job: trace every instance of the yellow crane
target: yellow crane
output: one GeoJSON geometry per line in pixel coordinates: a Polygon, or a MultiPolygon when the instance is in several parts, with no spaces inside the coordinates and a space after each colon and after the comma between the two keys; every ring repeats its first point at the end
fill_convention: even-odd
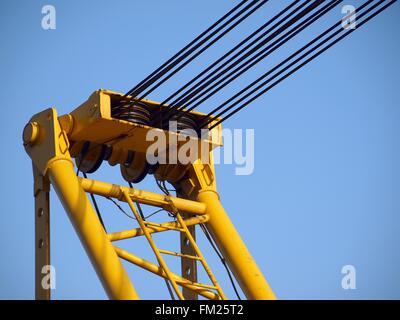
{"type": "MultiPolygon", "coordinates": [[[[205,298],[218,300],[227,298],[196,242],[194,227],[201,224],[207,228],[248,299],[274,299],[274,294],[221,204],[217,190],[214,165],[212,159],[212,150],[220,145],[220,125],[212,129],[208,137],[191,137],[210,158],[204,163],[200,158],[189,164],[160,164],[153,172],[158,180],[171,182],[179,191],[179,197],[151,192],[110,183],[77,177],[72,159],[76,161],[83,172],[92,172],[104,161],[121,167],[121,174],[128,182],[137,181],[150,173],[145,151],[151,142],[145,139],[150,129],[163,134],[171,140],[180,141],[176,146],[178,152],[188,137],[182,132],[170,131],[140,123],[139,119],[121,120],[111,116],[112,103],[121,99],[124,95],[105,90],[98,90],[91,95],[88,100],[69,114],[59,116],[54,108],[45,110],[33,116],[25,127],[23,133],[24,146],[32,161],[34,177],[36,265],[36,299],[50,299],[50,290],[42,286],[42,267],[50,264],[49,185],[52,185],[71,221],[110,299],[138,299],[139,297],[120,260],[124,259],[154,274],[167,279],[180,299],[196,299],[199,294],[205,298]],[[113,233],[106,233],[88,197],[88,193],[107,197],[126,202],[141,227],[113,233]],[[159,264],[154,264],[118,247],[114,242],[144,235],[155,255],[159,264]],[[172,213],[174,220],[163,223],[155,223],[142,218],[135,203],[144,204],[165,209],[172,213]],[[152,237],[153,232],[180,232],[181,252],[176,252],[159,248],[152,237]],[[173,273],[168,267],[162,255],[172,255],[181,258],[181,275],[173,273]],[[210,280],[207,284],[197,282],[197,264],[204,268],[210,280]],[[129,157],[134,158],[127,163],[129,157]]],[[[141,104],[145,104],[149,113],[156,113],[159,104],[145,99],[141,104]]],[[[171,144],[165,149],[158,152],[167,155],[171,144]]],[[[193,119],[203,115],[192,111],[193,119]]]]}
{"type": "Polygon", "coordinates": [[[222,146],[221,123],[248,105],[390,6],[397,1],[366,1],[357,8],[350,9],[346,16],[233,96],[207,114],[194,111],[196,107],[338,5],[342,0],[320,1],[294,1],[261,27],[161,103],[143,99],[202,52],[268,1],[243,1],[177,54],[126,94],[103,90],[95,91],[84,103],[68,114],[59,116],[54,108],[45,110],[33,116],[23,130],[23,144],[32,161],[33,168],[35,207],[36,299],[50,299],[50,290],[42,285],[42,268],[50,264],[50,220],[49,192],[52,185],[71,221],[110,299],[139,299],[138,295],[121,262],[125,260],[163,278],[179,299],[197,299],[199,295],[209,299],[219,300],[228,299],[196,242],[196,226],[200,226],[210,240],[215,243],[244,293],[248,299],[275,299],[274,294],[221,204],[216,184],[216,176],[212,153],[214,149],[222,146]],[[127,203],[140,227],[107,233],[93,195],[127,203]],[[155,264],[118,247],[115,242],[145,236],[157,260],[155,264]],[[122,177],[129,183],[129,187],[87,178],[86,173],[93,173],[105,162],[112,166],[119,166],[122,177]],[[161,186],[167,181],[175,187],[177,195],[155,193],[138,189],[140,182],[151,173],[161,186]],[[160,247],[152,234],[162,232],[180,232],[180,253],[160,247]],[[160,223],[151,221],[143,215],[140,204],[161,208],[169,212],[173,220],[160,223]],[[175,273],[167,266],[165,255],[181,259],[181,274],[175,273]],[[178,159],[173,154],[187,153],[188,142],[197,150],[189,161],[178,159]],[[204,268],[208,283],[200,283],[197,274],[197,266],[204,268]],[[154,148],[154,140],[149,137],[165,140],[154,148]],[[164,126],[171,119],[177,125],[173,128],[164,126]],[[76,172],[84,172],[81,179],[76,172]],[[211,38],[209,46],[204,44],[211,38]],[[222,23],[216,30],[211,30],[222,23]]]}

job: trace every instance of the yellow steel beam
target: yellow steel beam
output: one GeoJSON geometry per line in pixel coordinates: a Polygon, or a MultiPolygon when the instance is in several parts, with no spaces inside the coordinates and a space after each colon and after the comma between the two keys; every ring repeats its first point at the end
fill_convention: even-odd
{"type": "MultiPolygon", "coordinates": [[[[154,264],[148,261],[122,249],[114,246],[115,250],[119,257],[140,267],[152,273],[162,277],[168,279],[167,275],[161,267],[154,264]]],[[[201,284],[190,282],[190,281],[179,276],[172,272],[172,276],[176,283],[183,287],[187,288],[194,291],[199,294],[209,299],[214,300],[219,300],[220,298],[218,294],[214,292],[209,290],[205,290],[205,286],[201,284]]]]}
{"type": "Polygon", "coordinates": [[[224,257],[247,298],[257,300],[274,299],[276,298],[274,294],[259,268],[244,243],[239,234],[226,213],[219,200],[218,194],[212,190],[204,190],[198,193],[198,201],[203,202],[207,208],[207,213],[211,216],[206,225],[221,252],[224,257]]]}
{"type": "MultiPolygon", "coordinates": [[[[135,229],[126,230],[118,232],[110,233],[109,232],[108,237],[111,241],[115,241],[122,240],[132,238],[139,236],[144,236],[142,228],[133,228],[135,229]]],[[[146,227],[149,233],[156,233],[171,230],[171,228],[178,228],[179,225],[177,221],[170,222],[162,223],[161,224],[149,226],[146,227]]],[[[208,215],[202,215],[200,216],[192,217],[184,220],[187,226],[192,226],[200,223],[204,223],[208,221],[209,217],[208,215]]]]}
{"type": "Polygon", "coordinates": [[[218,282],[207,263],[196,242],[192,235],[188,229],[188,228],[184,223],[183,219],[177,210],[175,206],[172,209],[176,216],[177,220],[183,229],[185,229],[185,234],[196,254],[200,259],[200,261],[202,265],[208,276],[215,286],[221,298],[221,299],[226,300],[227,298],[223,292],[218,282]]]}
{"type": "Polygon", "coordinates": [[[206,206],[206,212],[210,217],[205,225],[210,232],[212,237],[225,259],[242,289],[248,299],[260,300],[267,299],[276,299],[275,295],[263,275],[230,219],[220,202],[218,194],[216,190],[216,183],[215,170],[212,155],[210,153],[210,161],[203,164],[200,160],[194,163],[188,172],[188,177],[184,180],[180,181],[180,186],[185,197],[195,200],[202,203],[206,206]]]}
{"type": "Polygon", "coordinates": [[[197,256],[188,254],[181,253],[168,250],[163,249],[159,249],[159,252],[164,254],[173,256],[186,258],[192,260],[201,260],[201,258],[197,256]]]}
{"type": "Polygon", "coordinates": [[[106,234],[84,190],[82,189],[74,171],[72,162],[65,159],[52,162],[48,170],[50,180],[67,213],[68,213],[71,221],[74,226],[87,253],[92,262],[97,273],[108,295],[112,299],[121,299],[123,300],[139,298],[130,281],[129,277],[115,252],[113,247],[106,234]]]}
{"type": "Polygon", "coordinates": [[[169,269],[163,258],[150,234],[147,230],[146,226],[144,222],[138,213],[134,205],[133,201],[132,201],[128,192],[124,190],[124,196],[126,201],[127,201],[130,208],[139,224],[143,231],[145,236],[149,243],[157,259],[157,260],[167,276],[168,279],[171,283],[178,297],[182,300],[185,300],[175,281],[172,276],[172,274],[169,269]]]}
{"type": "MultiPolygon", "coordinates": [[[[131,205],[133,201],[166,209],[175,208],[179,211],[194,215],[197,220],[202,216],[207,216],[206,225],[216,243],[248,299],[274,299],[275,296],[222,206],[216,191],[215,171],[211,152],[210,162],[203,164],[199,159],[191,166],[179,184],[183,198],[167,196],[151,192],[123,187],[108,183],[86,179],[76,178],[70,154],[70,141],[90,141],[101,142],[120,136],[116,133],[124,134],[122,138],[113,142],[113,147],[130,148],[135,151],[142,150],[145,146],[138,133],[145,134],[151,127],[134,125],[126,121],[110,118],[110,102],[114,93],[99,90],[87,102],[70,114],[62,117],[58,120],[55,109],[48,109],[34,116],[25,128],[23,136],[25,149],[41,175],[48,176],[72,222],[110,298],[121,299],[137,299],[137,295],[117,255],[131,262],[144,265],[148,270],[164,277],[169,277],[162,269],[143,261],[122,252],[116,253],[110,241],[144,234],[164,231],[169,225],[142,225],[142,231],[130,230],[110,235],[106,234],[85,192],[116,198],[127,202],[131,205]],[[106,122],[109,126],[109,130],[103,130],[106,122]]],[[[185,287],[191,286],[196,290],[200,289],[192,283],[186,282],[185,287]]],[[[179,218],[177,228],[181,227],[188,231],[179,218]]],[[[195,291],[201,294],[210,296],[210,293],[195,291]]],[[[195,241],[188,233],[189,242],[195,241]]],[[[212,293],[214,298],[220,298],[217,294],[212,293]]],[[[178,281],[189,281],[179,277],[178,281]]],[[[173,229],[176,225],[170,225],[173,229]]]]}
{"type": "MultiPolygon", "coordinates": [[[[144,222],[146,226],[160,227],[161,224],[159,223],[157,223],[149,221],[146,221],[144,222]]],[[[178,227],[172,226],[166,228],[170,228],[168,229],[175,231],[183,232],[183,229],[178,227]]]]}
{"type": "Polygon", "coordinates": [[[69,142],[59,125],[55,109],[48,109],[34,116],[25,128],[23,137],[26,151],[31,157],[34,164],[42,175],[47,174],[71,221],[109,297],[113,299],[139,299],[123,266],[105,232],[92,206],[75,173],[73,164],[70,157],[68,148],[69,142]]]}
{"type": "Polygon", "coordinates": [[[44,266],[50,266],[50,215],[49,198],[50,184],[48,176],[43,176],[33,164],[34,187],[35,207],[34,217],[35,221],[35,296],[36,300],[50,300],[51,296],[51,292],[50,287],[45,287],[42,282],[44,277],[43,270],[44,266]]]}
{"type": "Polygon", "coordinates": [[[196,215],[202,215],[206,212],[206,207],[204,203],[193,201],[171,196],[162,195],[157,193],[130,188],[104,182],[82,178],[79,178],[82,188],[87,192],[107,197],[117,198],[122,201],[126,201],[123,196],[124,192],[128,192],[131,199],[136,202],[153,206],[161,207],[167,209],[170,207],[170,200],[175,205],[177,209],[196,215]]]}

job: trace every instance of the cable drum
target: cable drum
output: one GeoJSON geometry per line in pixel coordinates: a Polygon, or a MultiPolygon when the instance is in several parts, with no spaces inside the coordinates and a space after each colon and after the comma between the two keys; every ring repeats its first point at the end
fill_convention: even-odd
{"type": "Polygon", "coordinates": [[[150,121],[151,114],[150,112],[145,106],[136,104],[134,105],[125,105],[120,108],[120,110],[121,110],[117,116],[115,116],[116,118],[139,124],[145,125],[149,125],[150,121]]]}
{"type": "Polygon", "coordinates": [[[187,135],[191,136],[198,137],[197,127],[197,123],[196,122],[191,115],[184,113],[180,113],[182,114],[178,114],[171,117],[170,122],[176,122],[177,133],[181,132],[187,135]]]}

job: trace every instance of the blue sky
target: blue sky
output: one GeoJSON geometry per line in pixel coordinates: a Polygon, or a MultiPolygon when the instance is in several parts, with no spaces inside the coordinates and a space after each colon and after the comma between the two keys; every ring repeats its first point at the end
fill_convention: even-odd
{"type": "MultiPolygon", "coordinates": [[[[399,5],[394,6],[255,102],[247,109],[225,123],[226,128],[255,129],[255,172],[248,176],[237,176],[233,165],[217,165],[217,180],[222,202],[278,297],[282,299],[400,299],[400,167],[400,93],[399,82],[400,16],[399,5]],[[350,264],[356,267],[357,290],[342,290],[341,267],[350,264]]],[[[69,113],[100,87],[125,92],[231,8],[234,1],[185,1],[181,0],[115,1],[16,1],[0,1],[0,35],[2,39],[0,54],[0,94],[4,120],[1,126],[1,187],[0,244],[3,258],[0,265],[0,299],[34,299],[34,237],[31,163],[22,146],[22,128],[32,115],[54,105],[60,114],[69,113]],[[57,15],[57,29],[45,31],[41,27],[41,7],[47,4],[55,5],[57,15]]],[[[106,299],[105,294],[57,197],[51,196],[52,262],[56,269],[56,287],[52,296],[57,299],[106,299]]],[[[212,59],[225,52],[288,2],[272,0],[249,20],[167,85],[150,96],[154,100],[161,100],[212,59]]],[[[309,31],[282,50],[282,55],[273,56],[226,90],[229,95],[304,43],[305,39],[341,17],[339,7],[313,31],[309,31]]],[[[167,299],[167,292],[163,281],[132,266],[125,265],[141,298],[167,299]]],[[[135,226],[106,200],[99,200],[106,223],[112,231],[135,226]]],[[[229,297],[234,295],[223,269],[205,240],[199,235],[199,243],[229,297]]],[[[104,166],[92,176],[101,180],[123,183],[118,169],[104,166]]],[[[154,261],[147,244],[141,239],[120,245],[154,261]]],[[[156,239],[162,248],[177,249],[177,238],[160,234],[156,239]]],[[[154,181],[149,176],[140,187],[155,191],[154,181]]],[[[213,107],[222,97],[217,97],[204,105],[203,110],[213,107]]],[[[346,1],[357,6],[361,1],[346,1]]],[[[171,266],[178,267],[177,262],[170,260],[171,266]]],[[[161,215],[159,221],[167,219],[161,215]]]]}

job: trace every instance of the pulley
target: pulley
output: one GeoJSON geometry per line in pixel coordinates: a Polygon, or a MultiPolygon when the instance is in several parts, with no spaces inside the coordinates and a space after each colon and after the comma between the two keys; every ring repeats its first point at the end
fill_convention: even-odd
{"type": "Polygon", "coordinates": [[[75,161],[79,171],[86,173],[93,173],[101,166],[102,162],[108,158],[112,150],[109,146],[103,144],[99,144],[92,142],[86,141],[81,145],[74,147],[77,148],[81,147],[75,158],[75,161]]]}
{"type": "Polygon", "coordinates": [[[146,154],[137,152],[129,151],[125,163],[121,164],[120,165],[121,174],[126,181],[133,183],[137,183],[143,180],[148,173],[151,167],[146,159],[146,154]]]}
{"type": "Polygon", "coordinates": [[[128,121],[139,124],[145,125],[149,125],[151,116],[150,112],[144,104],[135,104],[133,105],[124,105],[120,107],[119,112],[118,114],[114,116],[114,117],[119,119],[128,121]]]}
{"type": "Polygon", "coordinates": [[[174,121],[177,122],[176,125],[177,131],[178,133],[183,131],[188,135],[199,137],[196,129],[197,125],[195,121],[192,116],[183,112],[175,115],[171,117],[170,121],[174,121]]]}

